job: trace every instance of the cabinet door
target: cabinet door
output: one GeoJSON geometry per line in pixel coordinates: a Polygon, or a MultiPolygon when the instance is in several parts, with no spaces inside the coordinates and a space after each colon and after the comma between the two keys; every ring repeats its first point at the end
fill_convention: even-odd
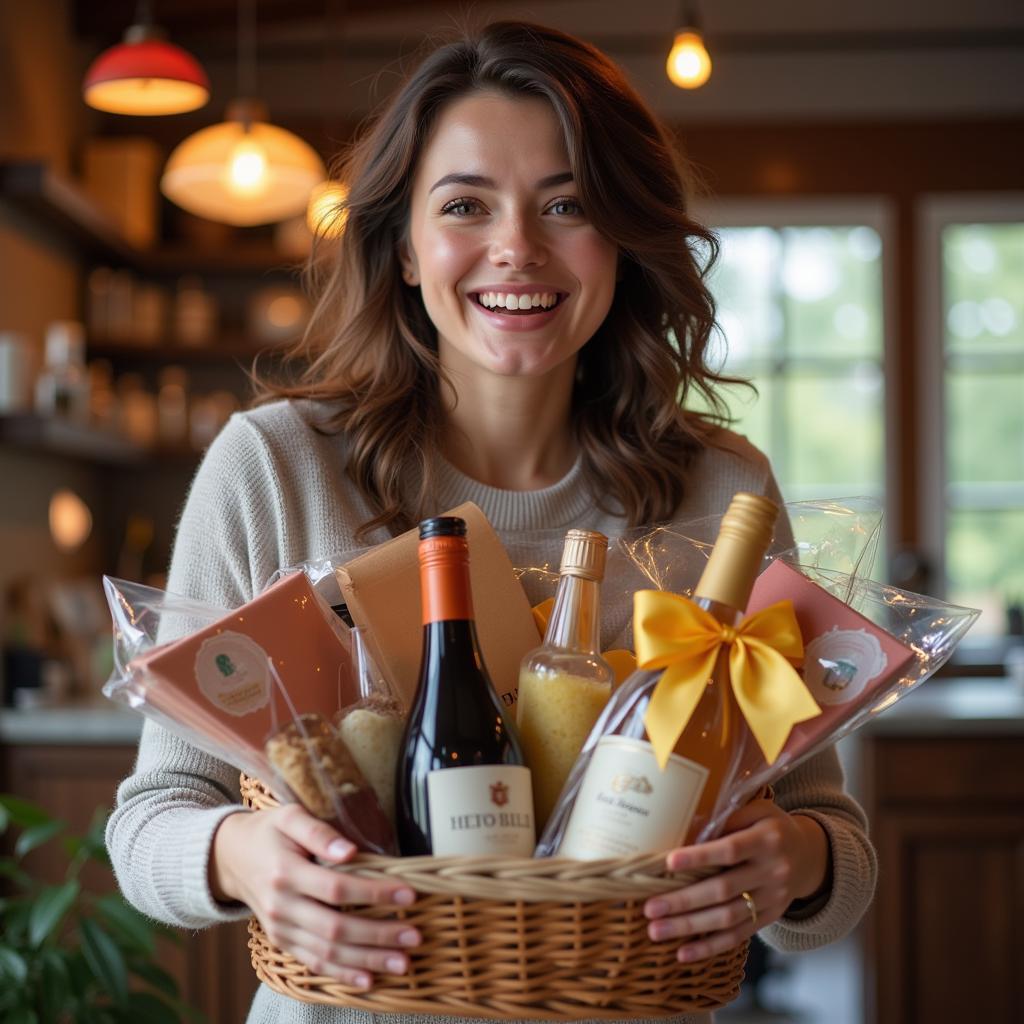
{"type": "Polygon", "coordinates": [[[965,809],[961,814],[905,814],[884,818],[875,829],[881,868],[876,914],[878,927],[876,946],[880,1024],[899,1024],[982,1021],[992,1024],[1024,1020],[1024,1006],[1019,981],[1024,972],[1024,822],[1018,817],[973,814],[965,809]]]}
{"type": "Polygon", "coordinates": [[[1024,801],[1021,792],[1024,740],[887,738],[867,744],[872,796],[870,803],[872,833],[879,855],[879,885],[872,912],[870,964],[872,968],[877,1024],[938,1024],[973,1021],[1000,1024],[1024,1020],[1024,993],[1018,980],[1024,975],[1024,801]]]}
{"type": "MultiPolygon", "coordinates": [[[[0,792],[10,792],[39,804],[68,823],[73,832],[86,831],[96,808],[112,807],[118,783],[132,771],[136,752],[135,746],[112,746],[18,745],[0,748],[0,792]]],[[[244,1021],[253,995],[258,984],[247,947],[248,937],[244,922],[194,932],[179,930],[177,943],[163,942],[159,957],[160,965],[176,977],[185,1001],[201,1010],[209,1023],[244,1021]]],[[[66,860],[56,843],[34,851],[26,862],[35,877],[57,881],[63,877],[66,860]]],[[[83,885],[98,893],[114,890],[116,884],[108,869],[91,863],[82,874],[83,885]]]]}

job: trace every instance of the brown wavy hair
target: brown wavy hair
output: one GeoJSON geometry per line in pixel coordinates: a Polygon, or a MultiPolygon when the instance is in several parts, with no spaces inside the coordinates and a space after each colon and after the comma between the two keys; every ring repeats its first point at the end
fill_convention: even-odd
{"type": "Polygon", "coordinates": [[[572,402],[573,429],[581,452],[584,478],[600,506],[638,525],[669,519],[683,498],[685,470],[715,424],[727,420],[715,386],[733,380],[715,372],[707,363],[708,340],[715,325],[715,304],[704,280],[718,254],[717,238],[687,215],[687,171],[671,137],[608,57],[587,43],[553,29],[525,23],[499,22],[432,51],[343,155],[336,169],[351,191],[338,215],[347,218],[341,239],[315,248],[306,279],[317,298],[309,326],[297,351],[307,367],[291,385],[259,381],[259,401],[285,396],[335,402],[324,430],[345,430],[350,440],[349,477],[379,514],[360,527],[361,536],[381,525],[395,531],[409,528],[424,510],[431,491],[430,451],[439,449],[444,420],[436,334],[417,290],[403,283],[397,253],[407,231],[411,187],[417,163],[443,106],[478,89],[544,98],[552,105],[564,133],[572,172],[587,217],[620,251],[620,277],[608,317],[580,352],[572,402]],[[703,396],[710,413],[686,412],[682,406],[694,391],[703,396]],[[409,480],[419,476],[419,493],[408,495],[409,480]]]}

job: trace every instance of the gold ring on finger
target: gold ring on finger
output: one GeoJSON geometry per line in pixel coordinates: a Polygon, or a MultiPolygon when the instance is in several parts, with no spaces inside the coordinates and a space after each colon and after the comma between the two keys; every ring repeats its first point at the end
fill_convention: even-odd
{"type": "Polygon", "coordinates": [[[756,905],[752,896],[748,891],[744,891],[739,894],[751,916],[752,923],[756,925],[758,918],[758,914],[756,905]]]}

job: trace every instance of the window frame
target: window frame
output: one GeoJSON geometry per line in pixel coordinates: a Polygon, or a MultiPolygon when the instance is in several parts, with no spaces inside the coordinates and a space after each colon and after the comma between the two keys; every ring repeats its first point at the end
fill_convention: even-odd
{"type": "MultiPolygon", "coordinates": [[[[950,225],[1024,223],[1024,192],[987,192],[983,193],[930,193],[922,196],[917,203],[918,324],[916,361],[918,366],[916,401],[921,452],[919,466],[921,485],[916,515],[921,551],[933,571],[933,578],[939,597],[947,596],[946,553],[947,519],[947,465],[945,389],[945,296],[942,245],[942,230],[950,225]]],[[[993,651],[1005,642],[1000,636],[975,640],[968,636],[965,641],[968,647],[993,651]]]]}
{"type": "MultiPolygon", "coordinates": [[[[903,496],[899,476],[903,438],[898,430],[901,407],[900,368],[896,350],[898,339],[896,318],[897,286],[897,213],[895,201],[890,197],[872,194],[863,196],[769,197],[720,197],[694,200],[690,210],[698,221],[712,229],[739,227],[834,227],[867,226],[876,231],[881,239],[882,364],[883,386],[883,466],[882,487],[884,520],[893,526],[901,521],[903,496]]],[[[888,577],[892,554],[899,545],[895,530],[891,526],[884,531],[886,547],[883,558],[888,577]]]]}

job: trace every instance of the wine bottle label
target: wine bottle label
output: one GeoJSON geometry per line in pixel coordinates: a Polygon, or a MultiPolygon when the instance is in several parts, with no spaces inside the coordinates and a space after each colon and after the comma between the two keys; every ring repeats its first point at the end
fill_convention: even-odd
{"type": "Polygon", "coordinates": [[[530,771],[525,766],[487,765],[443,769],[429,772],[427,780],[432,851],[435,856],[485,856],[498,855],[531,857],[535,846],[535,832],[530,771]]]}
{"type": "Polygon", "coordinates": [[[652,747],[647,741],[616,736],[605,736],[595,747],[572,809],[557,855],[583,860],[617,857],[668,850],[680,844],[685,836],[709,773],[708,768],[675,754],[671,754],[664,772],[660,770],[652,747]]]}

